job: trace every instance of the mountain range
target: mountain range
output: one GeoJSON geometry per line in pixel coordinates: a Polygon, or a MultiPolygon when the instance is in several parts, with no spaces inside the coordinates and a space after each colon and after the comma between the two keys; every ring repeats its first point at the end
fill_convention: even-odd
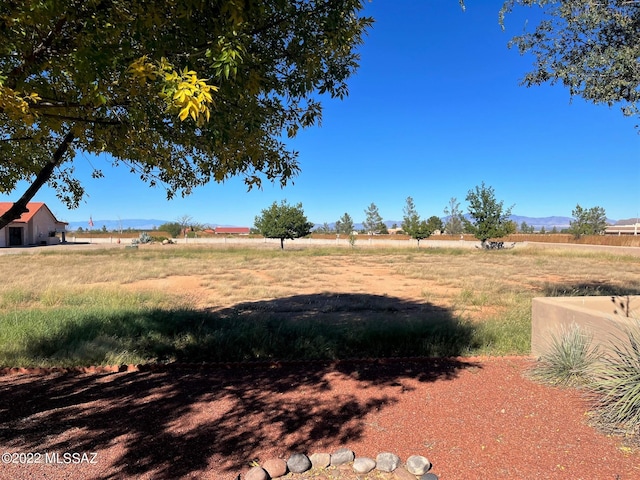
{"type": "MultiPolygon", "coordinates": [[[[148,219],[129,219],[107,220],[97,219],[93,221],[92,230],[102,230],[104,225],[107,231],[130,230],[152,230],[163,224],[174,222],[174,220],[148,219]]],[[[513,215],[509,218],[520,226],[523,222],[538,229],[544,227],[547,231],[553,229],[554,225],[559,230],[569,227],[570,223],[573,219],[570,217],[559,216],[539,217],[533,217],[513,215]]],[[[68,223],[68,231],[75,231],[80,227],[85,230],[89,228],[88,221],[76,221],[68,223]]],[[[634,224],[638,219],[631,219],[617,220],[607,219],[608,224],[634,224]]],[[[394,225],[401,226],[403,220],[387,220],[383,222],[388,228],[392,228],[394,225]]],[[[214,222],[210,222],[206,225],[217,226],[252,226],[250,225],[221,225],[214,222]]],[[[363,228],[362,223],[355,223],[354,228],[358,230],[363,228]]],[[[331,228],[335,227],[335,222],[327,223],[331,228]]],[[[324,223],[315,223],[315,227],[320,227],[324,223]]],[[[447,217],[442,217],[443,222],[446,222],[447,217]]]]}

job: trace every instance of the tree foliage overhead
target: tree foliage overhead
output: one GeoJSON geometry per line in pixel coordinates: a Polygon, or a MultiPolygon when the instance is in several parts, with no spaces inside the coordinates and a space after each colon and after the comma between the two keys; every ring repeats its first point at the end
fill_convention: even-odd
{"type": "Polygon", "coordinates": [[[255,218],[255,227],[265,238],[276,238],[280,239],[281,249],[284,249],[284,239],[291,239],[291,240],[309,235],[314,224],[308,221],[304,213],[301,202],[294,206],[289,205],[286,200],[282,200],[279,205],[276,201],[267,209],[262,210],[260,215],[255,218]]]}
{"type": "Polygon", "coordinates": [[[500,238],[515,232],[515,226],[513,222],[508,219],[511,214],[512,207],[506,208],[503,207],[503,201],[496,201],[494,188],[486,186],[483,181],[482,184],[469,191],[466,197],[468,204],[468,211],[471,221],[464,219],[466,230],[482,242],[483,246],[488,239],[500,238]]]}
{"type": "Polygon", "coordinates": [[[533,70],[524,77],[523,84],[527,86],[538,85],[548,82],[554,84],[559,82],[569,89],[570,94],[598,104],[614,105],[619,103],[626,116],[640,116],[640,2],[625,0],[507,0],[501,12],[501,20],[517,6],[540,6],[543,10],[543,19],[534,30],[513,38],[509,46],[516,46],[522,54],[531,53],[535,58],[533,70]]]}
{"type": "Polygon", "coordinates": [[[74,176],[73,159],[76,151],[100,155],[111,164],[124,164],[145,182],[165,185],[168,196],[189,194],[195,186],[241,174],[250,188],[265,179],[285,183],[298,172],[297,153],[287,149],[281,136],[294,137],[299,129],[319,123],[322,115],[317,93],[342,98],[347,94],[347,80],[358,66],[357,48],[373,19],[359,16],[363,0],[209,0],[156,0],[35,0],[22,2],[3,2],[0,6],[0,157],[0,193],[12,193],[20,180],[32,184],[15,209],[0,219],[0,227],[19,216],[38,189],[47,182],[70,207],[78,206],[85,189],[74,176]]]}
{"type": "Polygon", "coordinates": [[[606,219],[606,214],[604,208],[597,206],[587,209],[582,207],[578,204],[572,212],[574,220],[570,222],[569,232],[573,234],[577,239],[583,235],[598,235],[604,233],[607,224],[606,219]]]}

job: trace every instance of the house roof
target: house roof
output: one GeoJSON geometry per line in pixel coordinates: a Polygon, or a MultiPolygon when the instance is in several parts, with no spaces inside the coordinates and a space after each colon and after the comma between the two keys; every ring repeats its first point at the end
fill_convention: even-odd
{"type": "Polygon", "coordinates": [[[215,233],[219,234],[226,233],[246,234],[250,233],[250,228],[248,227],[215,227],[215,233]]]}
{"type": "MultiPolygon", "coordinates": [[[[29,202],[27,205],[28,212],[23,213],[20,217],[11,223],[28,223],[38,211],[42,208],[46,208],[57,223],[62,223],[66,224],[66,222],[62,222],[57,220],[53,214],[44,202],[29,202]]],[[[13,202],[0,202],[0,216],[5,214],[14,204],[13,202]]]]}

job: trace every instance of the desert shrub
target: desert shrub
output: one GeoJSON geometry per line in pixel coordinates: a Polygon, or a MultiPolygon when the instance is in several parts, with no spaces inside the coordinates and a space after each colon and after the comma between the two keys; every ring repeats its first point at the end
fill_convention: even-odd
{"type": "Polygon", "coordinates": [[[552,336],[549,351],[542,356],[532,372],[534,377],[543,382],[556,385],[575,386],[582,386],[589,382],[590,374],[599,357],[599,350],[592,346],[592,336],[583,331],[579,326],[573,324],[568,328],[562,330],[560,337],[552,336]]]}
{"type": "Polygon", "coordinates": [[[637,433],[640,431],[640,320],[635,319],[631,326],[622,328],[622,338],[618,337],[611,341],[610,349],[598,364],[593,374],[590,386],[595,396],[596,405],[601,417],[608,425],[621,427],[625,430],[637,433]]]}
{"type": "Polygon", "coordinates": [[[145,244],[151,243],[153,242],[153,238],[146,232],[141,232],[138,239],[133,239],[132,241],[132,245],[145,244]]]}

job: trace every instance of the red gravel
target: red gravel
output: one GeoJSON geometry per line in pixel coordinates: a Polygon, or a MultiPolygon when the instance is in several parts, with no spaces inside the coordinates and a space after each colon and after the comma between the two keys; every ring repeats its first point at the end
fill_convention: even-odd
{"type": "MultiPolygon", "coordinates": [[[[230,480],[247,471],[252,460],[263,462],[273,457],[287,458],[292,452],[331,452],[346,445],[359,456],[374,456],[388,450],[404,459],[413,454],[425,455],[434,464],[432,471],[443,480],[503,479],[630,480],[640,478],[640,454],[622,446],[620,439],[604,435],[588,425],[588,405],[576,390],[552,388],[534,383],[523,375],[532,362],[529,358],[507,357],[424,361],[381,364],[372,363],[314,364],[268,368],[173,369],[165,371],[94,374],[7,375],[0,377],[0,452],[19,463],[0,463],[0,479],[171,479],[188,478],[230,480]],[[23,465],[18,462],[30,460],[42,463],[23,465]]],[[[365,478],[341,474],[339,478],[365,478]]]]}

